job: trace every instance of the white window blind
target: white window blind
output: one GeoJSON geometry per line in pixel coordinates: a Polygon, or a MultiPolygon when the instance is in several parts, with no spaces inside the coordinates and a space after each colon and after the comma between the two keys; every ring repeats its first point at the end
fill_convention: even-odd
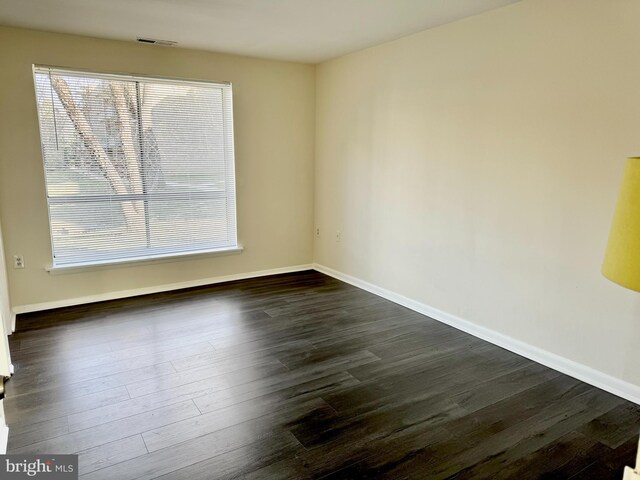
{"type": "Polygon", "coordinates": [[[45,170],[54,266],[96,264],[190,253],[237,248],[231,85],[119,75],[106,75],[39,67],[34,67],[38,112],[45,170]]]}

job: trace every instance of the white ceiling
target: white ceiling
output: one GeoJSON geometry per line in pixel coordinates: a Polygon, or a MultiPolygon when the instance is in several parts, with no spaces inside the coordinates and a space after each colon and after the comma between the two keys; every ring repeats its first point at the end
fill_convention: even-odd
{"type": "Polygon", "coordinates": [[[144,37],[178,41],[180,47],[194,48],[276,59],[315,63],[512,3],[520,0],[0,0],[0,24],[50,31],[126,40],[144,37]]]}

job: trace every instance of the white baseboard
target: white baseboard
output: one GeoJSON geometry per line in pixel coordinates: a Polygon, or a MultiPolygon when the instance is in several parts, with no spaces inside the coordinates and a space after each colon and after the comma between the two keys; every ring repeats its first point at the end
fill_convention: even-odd
{"type": "Polygon", "coordinates": [[[555,354],[474,323],[391,291],[317,263],[312,266],[318,271],[372,293],[422,314],[482,339],[539,363],[640,405],[640,387],[587,366],[555,354]]]}
{"type": "Polygon", "coordinates": [[[311,270],[314,267],[310,264],[299,265],[237,274],[199,279],[195,280],[135,289],[117,291],[56,301],[14,306],[12,309],[15,323],[15,315],[32,312],[97,302],[137,296],[187,288],[203,286],[232,281],[259,277],[278,274],[289,273],[307,270],[311,270]]]}

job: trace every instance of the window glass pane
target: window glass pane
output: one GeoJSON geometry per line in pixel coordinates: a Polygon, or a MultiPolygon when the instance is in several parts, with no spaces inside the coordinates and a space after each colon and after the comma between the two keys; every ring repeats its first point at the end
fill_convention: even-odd
{"type": "Polygon", "coordinates": [[[140,189],[140,171],[138,146],[137,117],[135,110],[135,83],[82,77],[36,74],[42,142],[49,195],[100,194],[120,194],[133,193],[140,189]]]}
{"type": "Polygon", "coordinates": [[[172,246],[184,249],[205,249],[209,246],[224,246],[228,238],[226,220],[226,202],[224,198],[212,200],[175,200],[171,201],[161,200],[150,200],[149,205],[149,211],[151,218],[151,247],[157,249],[166,249],[172,246]]]}
{"type": "Polygon", "coordinates": [[[52,236],[54,240],[54,257],[59,263],[82,262],[114,258],[114,254],[130,257],[145,255],[146,239],[144,216],[137,216],[135,224],[128,224],[123,211],[131,211],[143,207],[143,202],[115,202],[89,202],[54,204],[50,205],[51,226],[52,236]]]}
{"type": "Polygon", "coordinates": [[[125,76],[91,74],[36,68],[35,80],[55,264],[85,263],[231,247],[236,247],[235,193],[231,95],[230,85],[201,84],[125,76]]]}
{"type": "Polygon", "coordinates": [[[187,186],[200,190],[212,190],[223,191],[225,186],[225,170],[223,113],[221,89],[199,89],[191,86],[162,84],[156,85],[146,83],[140,85],[143,101],[141,111],[148,161],[154,162],[154,168],[146,171],[157,173],[157,176],[147,178],[148,191],[157,192],[183,191],[187,186]]]}

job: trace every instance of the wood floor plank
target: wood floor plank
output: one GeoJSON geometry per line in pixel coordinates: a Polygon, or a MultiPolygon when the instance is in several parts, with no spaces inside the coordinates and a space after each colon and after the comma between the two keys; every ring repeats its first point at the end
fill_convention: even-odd
{"type": "Polygon", "coordinates": [[[217,410],[145,432],[143,438],[150,453],[214,432],[242,424],[242,428],[256,424],[261,425],[266,424],[273,425],[274,427],[297,422],[300,417],[314,414],[321,418],[331,418],[334,414],[333,410],[321,399],[314,399],[301,402],[297,399],[288,400],[275,406],[269,403],[265,404],[259,398],[217,410]]]}
{"type": "MultiPolygon", "coordinates": [[[[285,455],[291,454],[291,448],[299,449],[299,443],[286,429],[286,425],[278,426],[268,419],[257,419],[209,433],[150,453],[138,459],[123,462],[108,468],[93,472],[81,478],[89,480],[105,480],[152,479],[213,458],[221,457],[213,461],[227,467],[233,474],[242,473],[237,470],[243,467],[244,463],[238,464],[228,459],[234,457],[234,452],[239,450],[253,456],[253,452],[259,453],[264,449],[277,452],[285,449],[285,455]]],[[[306,418],[320,416],[329,416],[333,414],[330,408],[324,404],[315,404],[308,403],[298,410],[289,413],[290,422],[304,422],[306,418]]],[[[243,463],[247,456],[242,455],[243,463]]],[[[211,479],[213,469],[209,474],[211,479]]]]}
{"type": "Polygon", "coordinates": [[[609,469],[619,472],[623,470],[623,465],[633,466],[636,458],[638,445],[637,438],[634,436],[618,447],[617,448],[608,450],[605,454],[599,457],[591,457],[596,459],[593,463],[598,464],[603,462],[609,469]]]}
{"type": "Polygon", "coordinates": [[[617,448],[627,441],[631,437],[637,435],[640,430],[640,406],[630,404],[625,402],[614,409],[584,425],[579,431],[592,438],[613,449],[617,448]]]}
{"type": "Polygon", "coordinates": [[[548,445],[525,456],[514,462],[499,469],[489,469],[483,477],[487,478],[504,479],[518,478],[524,480],[533,480],[555,476],[559,478],[569,478],[582,470],[584,465],[592,462],[606,453],[606,447],[593,439],[574,431],[568,433],[548,445]]]}
{"type": "Polygon", "coordinates": [[[342,442],[368,441],[385,436],[399,428],[408,428],[414,425],[419,425],[423,428],[428,429],[436,427],[452,419],[463,417],[467,413],[444,395],[437,395],[424,398],[409,398],[357,416],[339,415],[328,417],[320,417],[311,419],[307,422],[294,426],[291,431],[305,448],[313,448],[321,445],[342,442]]]}
{"type": "Polygon", "coordinates": [[[232,479],[236,480],[240,479],[245,480],[244,472],[254,470],[278,462],[282,459],[294,455],[302,449],[290,434],[273,435],[267,442],[257,442],[231,450],[160,476],[155,478],[159,480],[191,480],[232,479]]]}
{"type": "Polygon", "coordinates": [[[23,407],[20,401],[20,397],[8,397],[4,400],[5,414],[11,424],[14,418],[18,423],[25,425],[30,423],[33,424],[62,416],[94,409],[106,405],[130,399],[130,397],[124,385],[114,388],[78,397],[65,398],[67,397],[50,398],[40,405],[33,407],[23,407]]]}
{"type": "MultiPolygon", "coordinates": [[[[265,466],[249,471],[243,475],[243,480],[288,480],[292,479],[301,480],[309,480],[312,478],[305,469],[301,461],[295,456],[278,461],[269,463],[265,466]]],[[[245,470],[251,470],[250,467],[245,470]]]]}
{"type": "Polygon", "coordinates": [[[184,390],[186,385],[198,382],[207,382],[211,385],[218,385],[220,389],[230,385],[245,383],[276,373],[282,373],[289,369],[277,360],[259,359],[255,361],[239,362],[228,361],[217,363],[209,366],[161,376],[127,384],[127,389],[132,398],[150,394],[169,389],[177,389],[184,390]]]}
{"type": "Polygon", "coordinates": [[[57,382],[53,377],[42,383],[35,383],[18,387],[8,381],[6,392],[20,402],[21,406],[26,408],[41,405],[51,398],[82,396],[121,386],[148,381],[156,381],[157,378],[177,373],[171,362],[165,362],[159,364],[133,369],[110,375],[103,375],[95,379],[74,381],[73,373],[69,375],[65,382],[57,382]]]}
{"type": "Polygon", "coordinates": [[[227,389],[205,396],[194,398],[194,402],[202,413],[206,413],[247,402],[256,398],[264,405],[272,404],[275,408],[279,404],[295,398],[299,401],[315,398],[322,397],[333,392],[339,391],[359,383],[360,382],[345,371],[320,377],[312,380],[281,384],[269,385],[263,388],[249,390],[245,389],[241,392],[227,389]]]}
{"type": "Polygon", "coordinates": [[[79,452],[79,473],[82,475],[139,457],[148,453],[141,435],[138,434],[118,440],[86,450],[79,452]]]}
{"type": "Polygon", "coordinates": [[[209,342],[201,341],[185,346],[172,346],[166,350],[161,344],[156,351],[154,348],[147,348],[141,351],[137,349],[129,351],[121,351],[84,358],[80,361],[74,359],[68,360],[63,354],[58,362],[35,363],[30,365],[18,364],[16,371],[24,377],[38,376],[46,381],[55,377],[70,378],[72,382],[95,379],[104,376],[107,370],[110,374],[122,373],[134,369],[147,367],[206,352],[214,352],[214,348],[209,342]]]}
{"type": "Polygon", "coordinates": [[[640,423],[640,407],[386,300],[316,272],[304,271],[21,315],[10,343],[17,372],[6,387],[5,412],[10,429],[9,453],[79,453],[81,478],[88,480],[302,479],[538,479],[620,478],[623,466],[634,462],[640,423]]]}
{"type": "Polygon", "coordinates": [[[580,389],[575,389],[571,391],[576,394],[563,400],[550,403],[529,417],[511,425],[490,436],[483,435],[474,446],[464,434],[459,437],[460,444],[453,445],[449,442],[443,445],[437,445],[413,458],[409,465],[402,465],[400,470],[394,473],[406,475],[410,478],[420,478],[419,472],[428,465],[430,478],[443,479],[455,476],[462,478],[472,478],[486,476],[505,468],[505,466],[548,445],[564,435],[574,430],[577,426],[589,421],[614,407],[616,402],[608,396],[604,396],[592,389],[579,393],[580,389]],[[434,458],[440,459],[434,463],[434,458]]]}
{"type": "Polygon", "coordinates": [[[339,440],[335,443],[322,445],[307,450],[299,454],[298,459],[303,463],[303,470],[309,478],[333,478],[337,479],[346,478],[378,478],[382,472],[406,461],[419,452],[431,445],[451,438],[451,434],[441,427],[427,428],[418,425],[389,432],[374,439],[370,438],[360,439],[339,440]]]}
{"type": "Polygon", "coordinates": [[[62,452],[75,453],[148,431],[161,426],[172,424],[188,418],[200,416],[200,412],[191,400],[145,412],[119,420],[107,423],[88,429],[72,432],[53,438],[17,448],[10,448],[8,452],[19,454],[32,453],[43,454],[55,452],[62,452]]]}
{"type": "Polygon", "coordinates": [[[180,358],[172,361],[174,368],[179,372],[215,365],[220,362],[241,362],[254,361],[258,359],[265,359],[280,360],[280,354],[284,355],[310,351],[315,348],[307,341],[293,341],[271,346],[260,344],[247,347],[228,349],[219,349],[215,351],[198,354],[188,357],[180,358]]]}
{"type": "Polygon", "coordinates": [[[224,408],[259,397],[263,397],[262,402],[270,402],[274,404],[292,398],[303,400],[315,398],[324,393],[328,393],[359,383],[355,378],[345,372],[341,372],[317,378],[312,380],[300,379],[296,381],[277,383],[257,381],[234,386],[203,395],[202,392],[195,392],[191,394],[172,390],[164,391],[159,394],[151,394],[124,401],[68,416],[69,431],[76,431],[134,415],[163,406],[191,399],[195,402],[201,412],[205,413],[224,408]]]}
{"type": "Polygon", "coordinates": [[[68,420],[66,416],[62,416],[56,418],[35,424],[20,427],[16,424],[12,425],[8,448],[12,450],[37,443],[42,441],[61,436],[69,432],[68,420]]]}

